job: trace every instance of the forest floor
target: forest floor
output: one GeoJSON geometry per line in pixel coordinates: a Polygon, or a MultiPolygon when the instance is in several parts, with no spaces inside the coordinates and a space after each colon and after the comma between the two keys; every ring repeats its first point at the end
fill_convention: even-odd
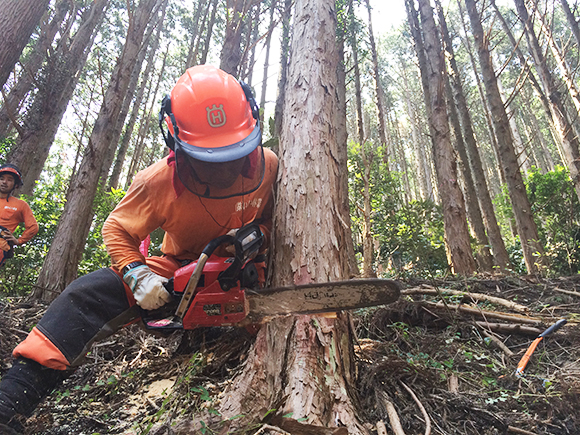
{"type": "MultiPolygon", "coordinates": [[[[359,338],[354,348],[357,356],[360,419],[371,434],[382,433],[383,422],[390,435],[397,416],[405,434],[486,434],[580,434],[580,276],[564,278],[535,280],[519,277],[491,279],[403,281],[403,294],[397,303],[384,307],[352,313],[359,338]],[[514,375],[518,363],[534,339],[550,325],[563,318],[569,321],[560,330],[540,342],[521,376],[514,375]]],[[[177,434],[173,422],[181,416],[196,414],[202,409],[214,414],[219,393],[247,355],[252,339],[244,330],[229,328],[210,338],[215,331],[197,332],[186,339],[179,333],[163,338],[152,336],[133,325],[94,347],[86,363],[43,403],[26,423],[27,434],[43,435],[120,434],[177,434]]],[[[11,364],[10,352],[39,319],[45,309],[41,304],[13,298],[0,299],[0,374],[4,374],[11,364]]],[[[304,433],[259,423],[245,432],[249,434],[304,433]]],[[[220,433],[215,428],[204,427],[201,433],[220,433]]]]}

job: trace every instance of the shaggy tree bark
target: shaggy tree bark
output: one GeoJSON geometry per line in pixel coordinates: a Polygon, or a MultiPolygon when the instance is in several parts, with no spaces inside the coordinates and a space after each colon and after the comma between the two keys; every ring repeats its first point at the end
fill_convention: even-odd
{"type": "Polygon", "coordinates": [[[457,169],[450,138],[450,131],[445,98],[445,67],[441,43],[435,25],[432,8],[429,0],[419,0],[419,10],[421,18],[421,34],[415,37],[423,38],[424,56],[424,63],[420,64],[421,75],[424,86],[425,98],[428,102],[429,127],[431,135],[439,195],[441,200],[444,221],[446,249],[449,263],[454,273],[466,276],[471,275],[476,269],[475,261],[471,250],[464,198],[457,180],[457,169]]]}
{"type": "Polygon", "coordinates": [[[97,191],[99,178],[103,162],[109,149],[112,130],[109,126],[116,123],[129,82],[132,70],[140,49],[144,33],[157,0],[141,0],[136,10],[132,13],[129,29],[123,51],[119,57],[98,116],[89,139],[89,143],[78,171],[72,179],[68,199],[57,228],[53,243],[50,248],[40,272],[34,297],[49,301],[55,298],[77,275],[77,269],[86,239],[87,222],[92,215],[92,204],[97,191]]]}
{"type": "Polygon", "coordinates": [[[90,52],[98,26],[102,21],[105,9],[109,2],[105,0],[96,0],[84,12],[81,24],[70,45],[63,43],[59,44],[58,50],[49,58],[36,83],[39,89],[29,109],[23,122],[17,143],[9,156],[9,160],[20,168],[24,177],[24,183],[20,193],[30,195],[35,187],[35,182],[39,178],[65,111],[72,96],[82,69],[90,52]]]}
{"type": "MultiPolygon", "coordinates": [[[[278,195],[274,229],[273,285],[330,281],[347,278],[349,267],[345,250],[346,232],[337,212],[339,194],[342,184],[338,174],[347,169],[338,166],[339,156],[335,118],[337,111],[337,55],[335,42],[336,20],[334,0],[297,0],[296,16],[285,106],[285,115],[281,133],[278,195]]],[[[367,433],[358,420],[352,385],[355,374],[353,370],[353,338],[348,314],[339,313],[336,319],[306,316],[292,316],[272,321],[262,327],[243,370],[225,391],[220,408],[221,418],[245,416],[230,423],[242,426],[248,418],[261,419],[270,409],[281,415],[292,414],[293,419],[305,419],[307,423],[327,427],[346,426],[349,434],[367,433]]]]}
{"type": "Polygon", "coordinates": [[[479,14],[476,8],[475,0],[465,0],[474,38],[476,42],[478,55],[486,93],[486,99],[489,105],[498,147],[498,158],[500,159],[502,171],[507,185],[514,215],[517,229],[521,241],[524,259],[528,273],[533,274],[540,273],[540,266],[543,260],[543,248],[539,241],[537,227],[532,215],[530,204],[525,189],[525,185],[522,178],[514,149],[508,120],[504,105],[497,84],[497,78],[493,69],[491,59],[479,14]]]}
{"type": "Polygon", "coordinates": [[[5,84],[14,66],[18,60],[31,35],[48,7],[50,0],[0,0],[0,35],[2,35],[2,41],[0,44],[0,88],[5,84]]]}

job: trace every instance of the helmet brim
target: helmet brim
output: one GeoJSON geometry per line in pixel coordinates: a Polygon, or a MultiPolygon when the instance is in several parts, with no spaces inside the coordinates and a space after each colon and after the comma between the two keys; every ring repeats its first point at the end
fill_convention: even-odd
{"type": "Polygon", "coordinates": [[[261,131],[258,121],[251,133],[244,139],[234,144],[226,146],[213,148],[205,148],[195,146],[180,140],[178,136],[175,140],[176,145],[188,156],[194,159],[206,162],[219,163],[227,162],[239,159],[248,155],[260,145],[261,141],[261,131]]]}

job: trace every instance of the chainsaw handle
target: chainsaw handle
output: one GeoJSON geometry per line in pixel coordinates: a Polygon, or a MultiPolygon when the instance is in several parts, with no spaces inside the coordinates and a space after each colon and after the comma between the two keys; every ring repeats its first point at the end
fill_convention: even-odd
{"type": "Polygon", "coordinates": [[[203,250],[202,253],[203,254],[207,255],[207,257],[211,256],[212,253],[222,244],[228,242],[232,243],[234,240],[234,236],[228,235],[227,234],[218,237],[209,242],[203,250]]]}

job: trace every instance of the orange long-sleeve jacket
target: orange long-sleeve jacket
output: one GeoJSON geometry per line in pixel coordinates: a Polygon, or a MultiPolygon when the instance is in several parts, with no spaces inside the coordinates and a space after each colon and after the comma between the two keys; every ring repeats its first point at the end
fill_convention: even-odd
{"type": "MultiPolygon", "coordinates": [[[[165,232],[162,248],[163,253],[179,260],[197,259],[208,242],[232,229],[239,228],[252,221],[259,223],[267,240],[270,234],[273,200],[273,185],[277,174],[278,159],[272,151],[264,148],[265,168],[264,178],[259,188],[250,194],[223,199],[214,199],[202,198],[179,186],[174,187],[179,181],[174,175],[174,166],[168,164],[168,158],[163,159],[137,174],[126,195],[108,217],[103,227],[103,238],[114,267],[119,270],[133,261],[146,261],[139,249],[140,242],[155,229],[162,228],[165,232]]],[[[230,189],[232,192],[239,191],[242,175],[230,189]]]]}
{"type": "Polygon", "coordinates": [[[40,228],[28,204],[23,200],[13,197],[7,198],[0,198],[0,225],[6,228],[12,232],[17,228],[20,223],[24,223],[25,229],[21,236],[18,239],[18,244],[20,245],[25,243],[32,239],[37,233],[40,228]]]}

